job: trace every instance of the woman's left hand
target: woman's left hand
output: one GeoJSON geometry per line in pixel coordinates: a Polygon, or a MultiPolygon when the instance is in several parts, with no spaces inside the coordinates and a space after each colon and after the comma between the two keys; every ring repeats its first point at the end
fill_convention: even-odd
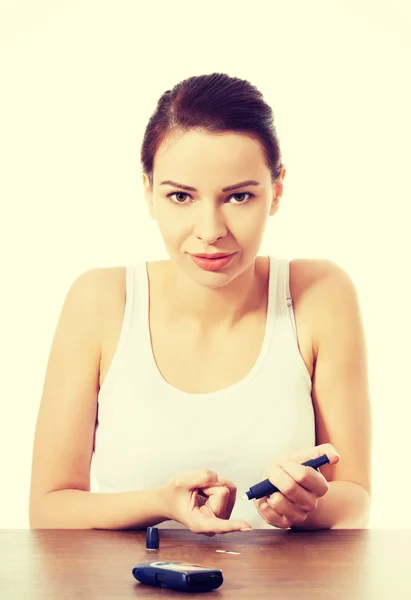
{"type": "Polygon", "coordinates": [[[320,472],[310,467],[300,464],[310,459],[317,458],[326,453],[331,465],[339,462],[340,456],[331,444],[323,444],[310,449],[303,450],[284,455],[273,461],[263,475],[263,479],[268,478],[280,491],[257,500],[253,500],[260,515],[268,524],[280,528],[285,529],[305,521],[309,513],[316,509],[318,504],[318,499],[326,494],[329,488],[328,482],[320,472]]]}

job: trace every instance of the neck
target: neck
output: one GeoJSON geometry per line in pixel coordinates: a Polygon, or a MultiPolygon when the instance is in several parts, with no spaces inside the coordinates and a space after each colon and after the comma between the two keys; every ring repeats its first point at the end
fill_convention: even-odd
{"type": "MultiPolygon", "coordinates": [[[[165,307],[167,318],[174,322],[184,322],[185,326],[189,325],[192,330],[202,334],[227,331],[235,327],[248,313],[257,311],[265,301],[266,277],[268,270],[267,257],[258,257],[246,270],[224,286],[212,288],[197,283],[178,270],[170,260],[164,293],[167,300],[165,307]]],[[[209,276],[205,272],[205,277],[209,276]]]]}

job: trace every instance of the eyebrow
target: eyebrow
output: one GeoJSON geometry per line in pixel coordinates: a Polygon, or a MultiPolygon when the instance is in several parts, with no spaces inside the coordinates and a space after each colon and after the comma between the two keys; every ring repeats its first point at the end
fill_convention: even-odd
{"type": "MultiPolygon", "coordinates": [[[[253,185],[257,186],[261,184],[254,180],[248,180],[225,187],[220,191],[224,192],[234,190],[241,187],[253,185]]],[[[161,181],[160,185],[169,185],[180,188],[190,191],[197,192],[197,189],[193,187],[174,182],[170,180],[166,180],[162,182],[161,181]]]]}

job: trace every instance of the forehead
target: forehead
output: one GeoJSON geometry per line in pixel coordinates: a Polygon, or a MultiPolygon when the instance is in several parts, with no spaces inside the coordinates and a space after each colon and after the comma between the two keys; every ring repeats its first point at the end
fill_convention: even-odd
{"type": "Polygon", "coordinates": [[[164,141],[157,151],[154,162],[154,168],[157,177],[163,177],[167,178],[172,176],[176,179],[180,177],[179,181],[183,182],[185,174],[196,177],[196,173],[216,177],[220,176],[226,178],[231,174],[247,173],[254,176],[267,170],[262,147],[259,140],[250,136],[233,132],[217,133],[200,132],[194,129],[164,141]]]}

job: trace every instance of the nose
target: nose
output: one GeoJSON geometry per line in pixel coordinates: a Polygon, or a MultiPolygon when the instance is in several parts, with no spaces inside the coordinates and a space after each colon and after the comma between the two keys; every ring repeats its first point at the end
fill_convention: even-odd
{"type": "Polygon", "coordinates": [[[220,209],[211,203],[208,206],[205,202],[201,207],[200,203],[196,206],[197,210],[195,217],[194,232],[195,236],[208,244],[211,244],[226,235],[227,229],[224,217],[222,214],[220,209]]]}

